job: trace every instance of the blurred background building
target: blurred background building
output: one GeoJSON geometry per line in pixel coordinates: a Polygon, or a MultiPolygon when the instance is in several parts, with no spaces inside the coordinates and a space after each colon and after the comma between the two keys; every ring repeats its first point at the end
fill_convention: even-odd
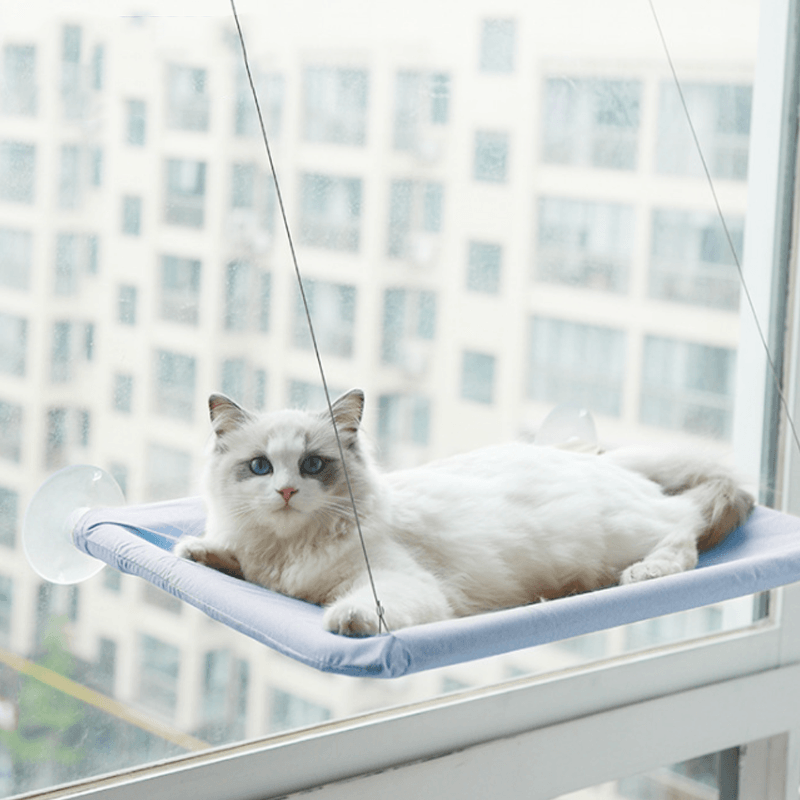
{"type": "MultiPolygon", "coordinates": [[[[367,392],[366,426],[384,466],[404,466],[492,442],[531,435],[554,404],[577,403],[593,411],[602,440],[700,443],[721,454],[730,448],[738,335],[739,277],[649,11],[622,3],[467,2],[455,6],[406,1],[401,8],[314,1],[263,10],[241,3],[253,74],[332,394],[358,385],[367,392]]],[[[742,604],[712,608],[511,656],[387,683],[334,678],[287,662],[143,583],[108,571],[78,588],[44,585],[25,563],[19,533],[26,503],[45,476],[68,463],[94,463],[112,472],[132,503],[194,494],[208,427],[205,398],[219,389],[251,409],[325,405],[239,44],[227,3],[209,3],[206,16],[170,16],[163,4],[142,0],[118,16],[95,4],[70,1],[4,10],[0,36],[0,644],[6,653],[68,665],[71,676],[154,720],[149,732],[122,711],[108,715],[76,701],[76,719],[58,730],[67,755],[43,767],[5,733],[7,793],[216,743],[280,730],[721,628],[741,620],[742,604]],[[69,744],[83,726],[95,739],[69,744]]],[[[757,3],[681,3],[663,9],[687,104],[724,209],[732,244],[742,254],[757,3]]],[[[25,683],[16,669],[4,668],[0,689],[26,723],[25,683]]]]}

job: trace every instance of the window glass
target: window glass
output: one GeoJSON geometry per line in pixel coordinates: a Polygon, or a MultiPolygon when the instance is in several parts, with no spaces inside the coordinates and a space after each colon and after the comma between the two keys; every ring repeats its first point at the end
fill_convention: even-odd
{"type": "Polygon", "coordinates": [[[27,290],[30,284],[32,256],[32,235],[30,231],[10,228],[0,228],[0,285],[8,289],[27,290]]]}
{"type": "Polygon", "coordinates": [[[30,204],[34,203],[36,172],[36,148],[35,144],[19,141],[0,141],[0,200],[12,202],[30,204]]]}
{"type": "Polygon", "coordinates": [[[502,260],[502,245],[479,242],[470,242],[468,251],[467,288],[474,291],[496,294],[500,285],[502,260]]]}
{"type": "Polygon", "coordinates": [[[0,112],[11,115],[35,116],[37,107],[36,58],[36,46],[27,44],[6,44],[3,48],[2,77],[0,77],[0,112]]]}
{"type": "MultiPolygon", "coordinates": [[[[724,83],[690,83],[681,87],[698,136],[705,144],[704,156],[711,175],[722,180],[745,180],[747,173],[752,87],[748,84],[724,83]]],[[[656,168],[661,173],[701,176],[702,164],[693,143],[688,125],[678,125],[678,115],[674,112],[683,106],[674,84],[664,81],[660,85],[656,147],[656,168]]]]}
{"type": "Polygon", "coordinates": [[[595,289],[623,292],[627,289],[629,268],[633,252],[634,210],[631,206],[563,198],[545,197],[539,201],[536,273],[539,279],[595,289]]]}
{"type": "Polygon", "coordinates": [[[167,123],[169,127],[181,130],[194,131],[206,131],[209,123],[209,98],[207,92],[207,81],[205,69],[182,65],[169,64],[167,74],[167,123]]]}
{"type": "Polygon", "coordinates": [[[545,162],[614,169],[635,170],[637,165],[642,83],[638,81],[611,80],[575,77],[546,78],[544,97],[542,158],[545,162]]]}
{"type": "Polygon", "coordinates": [[[508,73],[512,72],[514,68],[515,53],[516,23],[511,19],[485,19],[481,23],[480,60],[480,69],[485,72],[508,73]]]}
{"type": "Polygon", "coordinates": [[[206,162],[184,159],[167,159],[166,164],[166,186],[164,210],[164,221],[172,224],[200,228],[204,226],[204,206],[206,171],[206,162]]]}
{"type": "Polygon", "coordinates": [[[368,75],[366,71],[345,68],[312,66],[305,69],[303,88],[304,114],[304,134],[307,141],[352,145],[364,145],[366,140],[366,114],[368,94],[368,75]]]}
{"type": "Polygon", "coordinates": [[[24,376],[26,364],[27,339],[28,323],[26,318],[0,312],[0,372],[9,375],[24,376]]]}
{"type": "Polygon", "coordinates": [[[317,174],[306,174],[302,176],[301,193],[300,224],[300,239],[302,244],[338,250],[355,251],[359,250],[362,183],[361,179],[317,174]]]}
{"type": "Polygon", "coordinates": [[[462,366],[461,394],[462,398],[484,404],[492,404],[494,396],[494,386],[496,358],[492,354],[467,351],[463,353],[462,366]]]}
{"type": "Polygon", "coordinates": [[[722,800],[738,790],[739,758],[745,753],[741,747],[704,755],[679,763],[666,766],[650,772],[628,777],[559,796],[556,800],[638,800],[645,798],[653,800],[722,800]]]}
{"type": "MultiPolygon", "coordinates": [[[[120,702],[101,710],[4,667],[0,693],[18,703],[19,730],[0,734],[0,794],[19,793],[188,752],[460,690],[562,669],[749,625],[754,619],[752,598],[394,681],[351,680],[306,669],[109,568],[74,591],[45,587],[25,562],[19,531],[31,494],[55,468],[93,463],[111,472],[132,504],[194,496],[200,493],[210,393],[223,391],[249,409],[324,408],[325,400],[239,44],[226,9],[207,15],[163,0],[156,15],[124,0],[118,17],[91,12],[84,5],[43,0],[43,15],[22,5],[0,25],[0,550],[0,646],[120,702]]],[[[739,359],[739,278],[700,168],[679,99],[647,13],[620,26],[621,6],[579,2],[583,27],[563,8],[516,0],[484,15],[468,4],[406,3],[379,14],[364,0],[309,4],[299,0],[274,17],[251,3],[242,20],[255,85],[332,398],[357,385],[366,391],[364,426],[381,468],[407,467],[492,442],[531,438],[555,404],[579,404],[592,411],[601,439],[615,442],[678,443],[726,458],[731,450],[739,359]]],[[[742,0],[708,26],[697,2],[664,7],[687,100],[737,250],[743,245],[757,19],[757,0],[742,0]]]]}
{"type": "Polygon", "coordinates": [[[146,137],[146,105],[144,101],[136,99],[130,99],[126,101],[126,140],[128,144],[138,146],[144,146],[146,137]]]}
{"type": "Polygon", "coordinates": [[[142,216],[142,201],[140,197],[127,195],[122,198],[122,233],[137,237],[141,234],[142,216]]]}
{"type": "MultiPolygon", "coordinates": [[[[354,338],[357,291],[355,286],[322,281],[310,280],[305,282],[304,291],[310,314],[314,326],[317,343],[321,353],[344,357],[352,357],[355,344],[354,338]]],[[[293,324],[293,343],[296,348],[311,349],[312,345],[307,323],[306,310],[297,291],[293,324]]]]}
{"type": "Polygon", "coordinates": [[[479,131],[475,137],[474,176],[477,181],[497,183],[506,182],[508,165],[508,137],[507,133],[479,131]]]}
{"type": "Polygon", "coordinates": [[[196,259],[167,255],[162,258],[161,277],[161,296],[160,313],[162,319],[187,324],[197,324],[199,317],[199,304],[201,284],[201,262],[196,259]]]}

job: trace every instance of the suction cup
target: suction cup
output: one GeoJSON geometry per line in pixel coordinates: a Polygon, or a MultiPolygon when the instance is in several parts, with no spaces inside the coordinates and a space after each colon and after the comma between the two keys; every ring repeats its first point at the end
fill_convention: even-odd
{"type": "Polygon", "coordinates": [[[562,404],[554,408],[544,420],[535,437],[535,444],[563,447],[590,452],[598,449],[598,438],[593,418],[588,409],[572,404],[562,404]]]}
{"type": "Polygon", "coordinates": [[[88,579],[100,571],[106,564],[77,549],[73,542],[73,530],[79,519],[87,512],[95,508],[120,506],[124,503],[124,495],[113,477],[100,468],[86,465],[74,465],[56,472],[43,483],[30,502],[25,515],[22,532],[22,541],[27,560],[36,573],[49,582],[60,584],[73,584],[88,579]]]}

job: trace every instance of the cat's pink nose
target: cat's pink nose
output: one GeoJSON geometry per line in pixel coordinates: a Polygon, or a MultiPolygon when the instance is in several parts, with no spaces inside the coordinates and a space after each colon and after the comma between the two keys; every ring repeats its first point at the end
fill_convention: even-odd
{"type": "Polygon", "coordinates": [[[298,490],[292,487],[285,487],[276,491],[283,496],[284,500],[287,504],[291,498],[298,490]]]}

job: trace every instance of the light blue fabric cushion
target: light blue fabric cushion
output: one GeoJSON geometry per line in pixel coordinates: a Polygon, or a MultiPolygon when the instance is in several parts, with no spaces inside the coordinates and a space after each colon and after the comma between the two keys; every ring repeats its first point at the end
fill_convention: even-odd
{"type": "Polygon", "coordinates": [[[320,670],[355,676],[389,678],[508,652],[755,593],[800,580],[800,519],[760,507],[721,546],[701,555],[698,567],[692,571],[629,586],[618,586],[543,603],[408,628],[374,637],[351,639],[322,630],[322,608],[262,588],[177,557],[169,551],[182,535],[200,535],[204,525],[204,510],[199,497],[161,503],[90,511],[80,521],[73,535],[78,548],[120,570],[143,578],[218,620],[276,650],[320,670]]]}

